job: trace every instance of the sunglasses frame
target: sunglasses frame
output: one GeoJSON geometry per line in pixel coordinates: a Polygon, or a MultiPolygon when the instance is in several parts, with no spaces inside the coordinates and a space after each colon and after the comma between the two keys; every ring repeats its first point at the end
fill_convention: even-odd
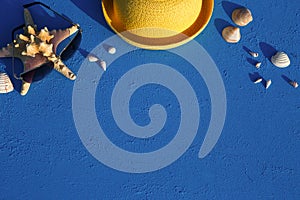
{"type": "MultiPolygon", "coordinates": [[[[75,36],[74,36],[62,50],[57,57],[62,58],[62,60],[67,60],[68,58],[63,59],[64,57],[63,53],[64,54],[68,48],[70,48],[73,46],[71,45],[79,36],[81,41],[82,34],[82,30],[80,26],[80,25],[75,23],[65,16],[57,12],[47,5],[41,2],[34,2],[27,4],[23,5],[23,7],[24,9],[29,8],[35,5],[40,5],[51,11],[56,15],[60,17],[64,20],[77,27],[78,29],[75,36]]],[[[19,80],[23,80],[23,76],[28,73],[42,67],[47,65],[52,62],[50,62],[50,61],[34,68],[30,70],[26,71],[24,71],[18,75],[16,74],[15,73],[15,58],[13,55],[12,60],[12,67],[13,73],[15,78],[19,80]]],[[[25,27],[25,24],[23,24],[18,26],[12,30],[12,40],[16,39],[15,38],[15,32],[25,27]]],[[[12,53],[14,56],[14,45],[12,49],[12,53]]]]}

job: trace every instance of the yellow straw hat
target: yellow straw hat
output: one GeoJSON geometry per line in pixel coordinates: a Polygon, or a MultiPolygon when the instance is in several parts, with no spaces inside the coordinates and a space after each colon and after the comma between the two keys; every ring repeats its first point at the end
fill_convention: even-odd
{"type": "Polygon", "coordinates": [[[156,50],[160,50],[173,48],[183,44],[191,40],[204,30],[210,19],[212,14],[214,4],[214,0],[102,0],[102,7],[105,18],[109,26],[120,36],[126,41],[131,44],[142,48],[156,50]]]}

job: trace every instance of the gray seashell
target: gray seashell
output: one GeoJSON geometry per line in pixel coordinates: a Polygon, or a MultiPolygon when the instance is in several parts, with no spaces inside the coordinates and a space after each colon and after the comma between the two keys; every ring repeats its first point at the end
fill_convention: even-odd
{"type": "Polygon", "coordinates": [[[6,73],[0,73],[0,93],[8,93],[13,91],[14,89],[13,85],[9,77],[6,73]]]}
{"type": "Polygon", "coordinates": [[[283,52],[277,52],[273,57],[272,55],[271,61],[275,66],[281,68],[285,68],[289,66],[290,64],[291,63],[289,58],[287,54],[283,52]]]}
{"type": "Polygon", "coordinates": [[[246,8],[237,8],[239,9],[235,9],[232,14],[232,19],[234,23],[240,26],[245,26],[250,23],[250,22],[254,20],[253,19],[252,14],[250,10],[246,8]]]}
{"type": "Polygon", "coordinates": [[[222,35],[225,41],[229,43],[235,43],[239,42],[241,38],[240,29],[237,27],[229,26],[225,28],[224,28],[222,32],[222,35]]]}

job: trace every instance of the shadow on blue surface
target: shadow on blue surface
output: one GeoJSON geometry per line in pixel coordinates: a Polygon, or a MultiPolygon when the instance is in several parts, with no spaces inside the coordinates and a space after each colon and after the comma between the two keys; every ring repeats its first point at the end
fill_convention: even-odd
{"type": "Polygon", "coordinates": [[[226,1],[222,1],[222,5],[224,10],[225,10],[226,13],[229,17],[231,19],[232,12],[236,9],[242,7],[244,7],[240,5],[232,2],[226,1]]]}
{"type": "Polygon", "coordinates": [[[280,76],[288,83],[291,84],[289,83],[293,81],[292,80],[286,76],[284,75],[280,76]]]}
{"type": "Polygon", "coordinates": [[[258,78],[261,78],[261,75],[257,72],[253,72],[255,73],[249,73],[249,77],[252,82],[256,81],[258,78]]]}
{"type": "Polygon", "coordinates": [[[248,63],[249,63],[254,66],[258,63],[258,61],[254,59],[250,58],[247,58],[248,63]]]}
{"type": "Polygon", "coordinates": [[[219,18],[217,18],[216,20],[215,18],[214,24],[221,37],[222,37],[222,33],[223,29],[227,27],[228,26],[233,26],[233,25],[229,23],[229,22],[219,18]]]}
{"type": "Polygon", "coordinates": [[[101,1],[97,0],[81,1],[83,0],[72,0],[70,1],[89,16],[106,28],[110,31],[112,32],[112,31],[106,22],[104,17],[103,14],[101,7],[101,1]]]}
{"type": "Polygon", "coordinates": [[[274,47],[269,44],[265,43],[266,42],[263,42],[259,43],[260,48],[266,58],[270,61],[271,61],[271,58],[277,51],[274,47]]]}

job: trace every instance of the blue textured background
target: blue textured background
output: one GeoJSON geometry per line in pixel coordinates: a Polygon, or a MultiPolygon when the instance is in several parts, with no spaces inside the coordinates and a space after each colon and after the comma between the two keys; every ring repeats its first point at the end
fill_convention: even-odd
{"type": "MultiPolygon", "coordinates": [[[[130,174],[117,171],[107,167],[92,157],[82,144],[79,138],[73,121],[71,105],[73,83],[54,71],[40,81],[33,84],[27,96],[21,97],[16,91],[7,95],[0,95],[0,199],[179,199],[300,199],[300,161],[300,89],[294,89],[286,81],[284,77],[300,80],[300,5],[298,0],[257,0],[249,1],[243,0],[234,2],[250,8],[254,16],[254,21],[246,27],[241,28],[242,36],[240,43],[233,45],[225,43],[220,35],[220,31],[227,24],[233,24],[228,15],[236,5],[220,0],[216,0],[213,16],[207,28],[195,39],[205,48],[215,61],[222,75],[226,87],[228,102],[228,110],[225,127],[219,141],[211,153],[203,160],[198,159],[197,154],[208,126],[210,113],[210,102],[205,84],[200,77],[194,77],[192,70],[179,59],[164,52],[143,51],[127,55],[128,65],[121,69],[123,61],[116,62],[108,71],[99,89],[96,97],[99,103],[108,106],[100,109],[96,104],[99,121],[105,123],[105,129],[113,133],[117,128],[114,122],[105,116],[109,106],[105,94],[110,94],[113,83],[126,71],[141,62],[147,62],[147,58],[159,60],[165,58],[176,67],[184,66],[185,75],[190,79],[199,99],[201,111],[200,129],[194,142],[187,152],[173,164],[161,170],[145,174],[130,174]],[[268,59],[275,49],[286,51],[290,56],[292,64],[288,69],[279,69],[272,66],[268,59]],[[258,71],[252,64],[251,57],[244,51],[245,47],[261,53],[259,59],[264,63],[258,71]],[[254,85],[251,80],[258,73],[265,78],[274,80],[272,85],[267,92],[262,85],[254,85]]],[[[78,70],[87,53],[113,34],[104,22],[99,0],[66,0],[62,1],[46,0],[44,2],[81,25],[84,31],[81,49],[66,63],[74,72],[78,70]]],[[[175,134],[178,122],[178,103],[173,95],[165,88],[158,88],[154,85],[149,85],[136,92],[130,104],[133,118],[139,125],[148,124],[147,108],[154,103],[159,103],[171,109],[166,128],[170,128],[170,133],[175,134]]],[[[11,41],[11,30],[16,26],[23,23],[22,4],[30,2],[19,0],[2,0],[0,7],[0,46],[4,46],[11,41]]],[[[120,136],[110,135],[111,139],[120,146],[131,151],[151,151],[163,145],[173,137],[162,133],[156,139],[146,142],[134,143],[125,135],[120,136]]],[[[5,70],[11,75],[11,59],[0,59],[1,71],[5,70]]],[[[56,26],[49,20],[49,26],[56,26]]]]}

